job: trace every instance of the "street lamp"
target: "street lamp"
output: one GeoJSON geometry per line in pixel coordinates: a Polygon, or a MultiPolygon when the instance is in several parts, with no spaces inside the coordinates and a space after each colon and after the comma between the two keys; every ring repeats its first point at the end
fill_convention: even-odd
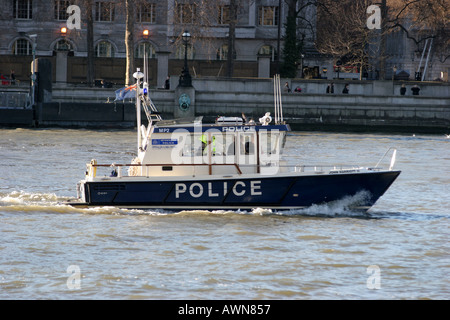
{"type": "Polygon", "coordinates": [[[185,48],[184,57],[184,66],[181,73],[179,80],[179,86],[182,87],[191,87],[192,85],[191,74],[190,76],[187,61],[187,56],[188,44],[191,36],[189,32],[186,29],[182,35],[182,40],[184,44],[185,48]]]}
{"type": "Polygon", "coordinates": [[[146,41],[148,39],[149,35],[149,31],[150,30],[147,29],[143,30],[143,37],[146,41]]]}
{"type": "Polygon", "coordinates": [[[394,65],[393,69],[393,73],[392,80],[393,82],[395,80],[395,76],[397,71],[397,67],[394,65]]]}

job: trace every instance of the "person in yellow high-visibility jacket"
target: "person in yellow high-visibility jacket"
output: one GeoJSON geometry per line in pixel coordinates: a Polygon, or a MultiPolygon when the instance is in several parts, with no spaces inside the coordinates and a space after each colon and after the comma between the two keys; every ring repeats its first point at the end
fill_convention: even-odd
{"type": "MultiPolygon", "coordinates": [[[[207,135],[203,134],[202,135],[200,139],[202,143],[202,154],[206,155],[208,151],[207,147],[208,143],[208,140],[207,135]]],[[[215,136],[212,136],[212,154],[215,155],[216,151],[216,149],[215,136]]]]}

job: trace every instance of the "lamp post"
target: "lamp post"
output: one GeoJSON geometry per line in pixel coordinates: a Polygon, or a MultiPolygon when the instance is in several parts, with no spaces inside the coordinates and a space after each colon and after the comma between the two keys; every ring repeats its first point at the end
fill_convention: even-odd
{"type": "Polygon", "coordinates": [[[35,89],[36,83],[35,85],[36,77],[35,63],[36,49],[36,42],[37,34],[33,34],[29,36],[33,41],[32,44],[32,53],[33,57],[32,66],[32,71],[31,82],[32,80],[31,87],[31,104],[34,105],[35,103],[35,89]]]}
{"type": "Polygon", "coordinates": [[[305,56],[302,52],[300,55],[301,61],[301,67],[300,78],[303,78],[304,77],[303,68],[303,61],[305,56]]]}
{"type": "Polygon", "coordinates": [[[191,76],[189,72],[187,61],[187,54],[188,44],[191,36],[189,32],[186,29],[182,35],[182,40],[184,44],[185,48],[184,57],[184,66],[181,73],[179,80],[179,86],[184,87],[191,87],[192,85],[192,81],[191,76]]]}

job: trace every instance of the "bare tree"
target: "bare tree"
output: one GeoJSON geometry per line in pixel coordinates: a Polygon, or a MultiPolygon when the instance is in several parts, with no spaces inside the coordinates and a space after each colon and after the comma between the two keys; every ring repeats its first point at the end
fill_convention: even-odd
{"type": "MultiPolygon", "coordinates": [[[[283,56],[282,74],[287,77],[294,77],[297,72],[297,66],[301,59],[301,55],[304,50],[305,40],[309,37],[313,40],[316,34],[316,15],[310,12],[310,8],[315,10],[319,7],[325,8],[321,0],[284,0],[287,6],[284,41],[283,56]]],[[[282,24],[282,19],[280,15],[279,23],[282,24]]]]}
{"type": "Polygon", "coordinates": [[[128,86],[134,82],[133,78],[134,68],[134,32],[135,12],[134,8],[136,4],[134,0],[125,0],[126,12],[126,29],[125,34],[126,56],[126,64],[125,85],[128,86]]]}
{"type": "Polygon", "coordinates": [[[450,28],[449,24],[450,8],[449,0],[387,0],[387,4],[389,9],[389,13],[388,28],[393,31],[401,30],[406,34],[407,38],[413,41],[419,51],[423,44],[428,39],[433,39],[433,48],[435,53],[437,53],[441,62],[445,62],[450,56],[450,28]]]}
{"type": "Polygon", "coordinates": [[[222,52],[223,58],[227,61],[225,75],[232,78],[234,71],[234,63],[236,56],[235,43],[236,33],[236,29],[239,25],[241,17],[241,13],[247,5],[249,7],[254,0],[231,0],[228,2],[221,0],[197,0],[189,2],[175,0],[173,9],[175,18],[173,28],[174,34],[179,35],[173,41],[175,46],[181,45],[181,36],[184,30],[189,30],[191,35],[191,45],[202,46],[205,52],[208,52],[209,57],[215,57],[220,47],[219,43],[222,41],[226,44],[227,49],[222,52]],[[224,38],[218,37],[218,33],[221,27],[229,27],[224,38]],[[183,15],[183,19],[176,18],[183,15]]]}
{"type": "Polygon", "coordinates": [[[92,13],[94,2],[93,0],[84,0],[85,2],[86,13],[87,25],[87,71],[86,78],[88,86],[93,86],[94,84],[95,71],[94,40],[94,18],[92,13]]]}
{"type": "Polygon", "coordinates": [[[233,77],[234,67],[234,59],[235,43],[235,39],[236,35],[235,32],[237,21],[237,10],[238,10],[237,6],[239,1],[234,0],[230,0],[229,15],[229,21],[228,44],[227,67],[227,77],[233,77]]]}
{"type": "Polygon", "coordinates": [[[332,55],[338,61],[340,61],[347,66],[355,67],[359,69],[361,80],[363,68],[367,67],[369,62],[369,45],[374,43],[375,39],[371,30],[367,29],[367,16],[366,11],[369,5],[371,4],[369,0],[343,0],[339,1],[331,0],[322,0],[323,5],[319,10],[318,15],[316,48],[320,53],[332,55]]]}

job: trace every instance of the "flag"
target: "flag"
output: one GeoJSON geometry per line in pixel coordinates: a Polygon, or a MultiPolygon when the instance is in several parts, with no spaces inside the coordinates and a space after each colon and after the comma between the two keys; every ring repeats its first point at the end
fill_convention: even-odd
{"type": "Polygon", "coordinates": [[[123,100],[126,98],[131,98],[135,97],[136,87],[136,85],[132,85],[132,86],[122,88],[115,91],[116,97],[115,101],[122,100],[123,100]]]}

